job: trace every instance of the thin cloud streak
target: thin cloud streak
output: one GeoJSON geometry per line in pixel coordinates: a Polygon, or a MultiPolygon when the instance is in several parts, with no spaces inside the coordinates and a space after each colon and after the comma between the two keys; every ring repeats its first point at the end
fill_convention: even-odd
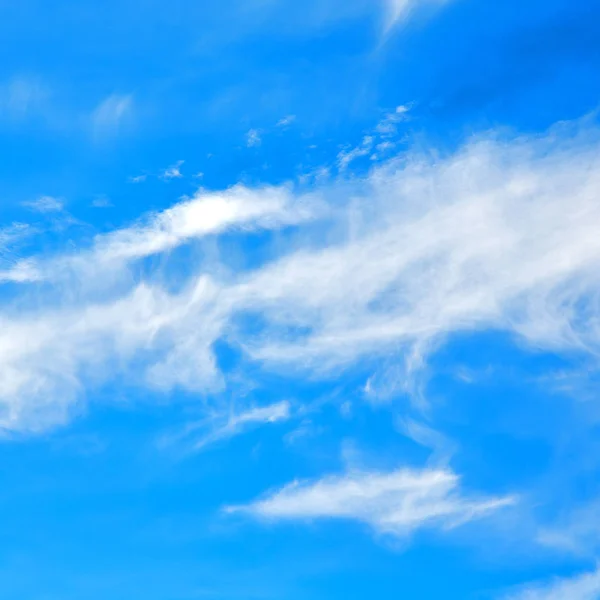
{"type": "Polygon", "coordinates": [[[561,579],[557,578],[549,582],[543,583],[531,584],[514,593],[503,596],[501,600],[597,600],[600,596],[600,569],[596,571],[580,575],[570,579],[561,579]]]}
{"type": "Polygon", "coordinates": [[[270,405],[250,408],[240,412],[231,412],[226,415],[220,415],[216,417],[211,417],[198,423],[189,424],[183,432],[174,436],[169,436],[161,440],[161,445],[183,444],[190,447],[191,451],[199,451],[212,444],[232,438],[264,425],[288,421],[292,416],[290,403],[286,400],[270,405]]]}
{"type": "Polygon", "coordinates": [[[428,527],[446,529],[455,527],[515,503],[514,497],[476,499],[463,497],[459,490],[459,478],[449,470],[416,470],[402,469],[388,473],[352,473],[339,476],[326,477],[315,482],[293,482],[265,498],[246,506],[225,508],[228,513],[242,512],[256,517],[280,521],[315,519],[333,519],[356,520],[366,523],[379,533],[402,537],[406,537],[419,528],[428,527]]]}

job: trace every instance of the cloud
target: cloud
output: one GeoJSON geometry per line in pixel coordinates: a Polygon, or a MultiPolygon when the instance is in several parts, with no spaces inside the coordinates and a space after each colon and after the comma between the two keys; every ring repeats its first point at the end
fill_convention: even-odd
{"type": "Polygon", "coordinates": [[[284,188],[271,188],[265,187],[252,190],[239,185],[222,192],[199,192],[191,199],[181,202],[173,207],[148,218],[146,223],[116,231],[96,238],[95,251],[97,256],[103,260],[130,260],[168,251],[190,240],[236,228],[241,229],[271,228],[300,222],[310,217],[311,209],[307,203],[295,202],[290,192],[284,188]]]}
{"type": "Polygon", "coordinates": [[[276,126],[281,127],[286,127],[288,126],[296,120],[296,116],[294,115],[289,115],[285,117],[284,117],[277,122],[276,126]]]}
{"type": "Polygon", "coordinates": [[[384,21],[384,32],[388,32],[398,23],[407,19],[416,8],[423,5],[441,5],[446,3],[450,0],[384,0],[384,10],[385,14],[384,21]]]}
{"type": "Polygon", "coordinates": [[[62,200],[51,196],[41,196],[41,197],[33,201],[24,202],[23,205],[34,211],[42,213],[62,212],[64,208],[64,204],[62,200]]]}
{"type": "MultiPolygon", "coordinates": [[[[9,429],[40,429],[66,420],[84,397],[83,391],[110,379],[124,377],[158,392],[180,387],[196,392],[216,391],[227,384],[212,348],[223,337],[240,351],[242,372],[247,365],[297,376],[332,377],[361,361],[377,370],[377,359],[384,358],[392,376],[382,378],[387,396],[410,388],[414,375],[427,368],[427,356],[456,333],[499,329],[536,348],[596,356],[600,347],[600,326],[596,318],[600,293],[600,241],[596,225],[600,220],[600,144],[598,131],[583,124],[561,126],[538,138],[487,136],[474,139],[447,157],[410,151],[379,165],[363,177],[315,182],[309,195],[292,186],[252,188],[237,186],[221,192],[203,192],[129,226],[96,237],[91,246],[53,256],[20,256],[22,272],[44,275],[44,295],[24,286],[18,301],[5,301],[0,310],[0,426],[9,429]],[[178,260],[176,274],[167,268],[169,251],[223,233],[244,253],[253,251],[247,234],[260,230],[278,230],[293,224],[297,229],[287,245],[274,244],[252,260],[253,268],[237,268],[214,257],[209,261],[178,260]],[[163,257],[140,271],[138,262],[150,256],[163,257]]],[[[382,377],[372,377],[370,394],[377,395],[382,377]]]]}
{"type": "Polygon", "coordinates": [[[118,133],[126,119],[131,115],[133,107],[133,95],[112,94],[106,98],[96,107],[91,116],[92,128],[94,137],[99,138],[103,138],[110,137],[118,133]]]}
{"type": "MultiPolygon", "coordinates": [[[[185,161],[179,160],[173,165],[169,167],[165,170],[161,176],[163,179],[167,180],[179,178],[183,176],[180,170],[181,166],[183,165],[185,161]]],[[[145,178],[145,176],[138,176],[135,182],[143,181],[145,178]],[[140,179],[139,177],[143,177],[144,179],[140,179]]]]}
{"type": "Polygon", "coordinates": [[[39,275],[32,261],[21,257],[20,249],[23,244],[36,233],[35,229],[29,225],[22,223],[15,223],[0,230],[0,283],[19,283],[37,281],[40,279],[39,275]]]}
{"type": "Polygon", "coordinates": [[[411,109],[411,105],[399,105],[393,112],[389,113],[379,122],[375,128],[375,133],[382,137],[384,139],[388,139],[394,136],[399,132],[397,127],[399,123],[409,120],[409,112],[411,109]]]}
{"type": "Polygon", "coordinates": [[[35,79],[24,77],[16,77],[1,85],[0,86],[0,116],[3,116],[14,119],[20,119],[35,112],[39,112],[43,107],[49,95],[49,93],[45,86],[35,79]]]}
{"type": "Polygon", "coordinates": [[[109,208],[113,206],[113,205],[109,198],[108,198],[104,196],[99,196],[95,198],[94,198],[91,203],[92,207],[97,208],[109,208]]]}
{"type": "Polygon", "coordinates": [[[553,581],[541,584],[532,584],[521,589],[520,591],[504,596],[502,600],[597,600],[600,596],[600,569],[593,572],[586,573],[570,579],[554,579],[553,581]]]}
{"type": "MultiPolygon", "coordinates": [[[[146,173],[141,175],[135,176],[130,177],[129,180],[131,183],[141,183],[145,181],[146,181],[147,177],[146,173]]],[[[169,169],[165,172],[165,173],[169,171],[169,169]]]]}
{"type": "Polygon", "coordinates": [[[545,526],[540,529],[536,541],[544,546],[579,556],[595,557],[600,549],[600,499],[596,498],[586,503],[576,507],[550,526],[545,526]]]}
{"type": "Polygon", "coordinates": [[[0,284],[5,283],[29,283],[41,281],[44,278],[35,265],[31,260],[23,259],[15,262],[7,269],[0,269],[0,284]]]}
{"type": "Polygon", "coordinates": [[[206,421],[188,426],[182,435],[175,436],[178,442],[185,438],[196,437],[191,444],[194,450],[199,450],[211,444],[234,437],[259,426],[288,420],[291,416],[291,407],[289,402],[284,401],[262,407],[254,407],[244,411],[230,414],[224,418],[220,416],[216,418],[211,418],[206,421]],[[199,429],[201,433],[198,437],[199,429]]]}
{"type": "Polygon", "coordinates": [[[600,258],[600,241],[592,224],[600,217],[596,198],[600,189],[596,143],[554,135],[538,140],[475,140],[455,155],[443,160],[432,157],[406,155],[374,170],[369,177],[346,192],[355,198],[348,213],[351,235],[346,241],[315,251],[299,252],[262,269],[245,289],[274,325],[262,339],[248,345],[256,358],[273,363],[303,364],[322,371],[348,364],[365,355],[385,355],[392,350],[413,366],[422,364],[423,356],[451,333],[486,328],[505,329],[536,346],[557,350],[593,350],[600,341],[600,331],[594,318],[599,281],[595,270],[600,258]],[[308,333],[286,342],[285,328],[305,328],[308,333]]]}
{"type": "Polygon", "coordinates": [[[250,129],[246,135],[247,145],[249,147],[256,147],[261,145],[262,140],[260,131],[256,129],[250,129]]]}
{"type": "Polygon", "coordinates": [[[347,170],[351,163],[364,156],[370,155],[370,160],[373,161],[379,160],[386,154],[395,147],[398,140],[394,139],[399,135],[399,124],[410,120],[409,113],[413,105],[398,105],[394,111],[387,114],[384,117],[368,134],[364,136],[360,144],[353,148],[347,147],[338,153],[337,160],[338,172],[343,173],[347,170]]]}
{"type": "Polygon", "coordinates": [[[295,482],[284,487],[270,496],[246,506],[227,508],[228,512],[243,512],[258,517],[276,520],[335,519],[356,520],[366,523],[379,533],[403,537],[422,527],[452,528],[514,503],[515,499],[511,497],[476,499],[463,497],[459,490],[459,479],[453,472],[441,470],[418,470],[403,469],[387,473],[355,473],[326,477],[315,482],[295,482]]]}
{"type": "Polygon", "coordinates": [[[370,136],[365,136],[362,141],[361,145],[349,150],[344,150],[338,153],[338,167],[341,172],[345,171],[349,164],[355,160],[370,153],[373,146],[374,137],[370,136]]]}

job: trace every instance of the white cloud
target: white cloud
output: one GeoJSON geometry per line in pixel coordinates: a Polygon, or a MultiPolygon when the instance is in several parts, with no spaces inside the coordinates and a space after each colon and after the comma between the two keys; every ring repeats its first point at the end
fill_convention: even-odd
{"type": "Polygon", "coordinates": [[[246,135],[247,145],[249,147],[255,147],[260,146],[262,141],[261,136],[261,132],[256,129],[250,129],[246,135]]]}
{"type": "Polygon", "coordinates": [[[259,426],[288,420],[291,416],[291,407],[289,402],[284,401],[261,407],[254,407],[238,413],[233,412],[224,417],[220,415],[216,418],[211,418],[206,421],[188,426],[183,435],[175,436],[179,442],[183,438],[197,437],[191,443],[193,450],[199,450],[211,444],[234,437],[259,426]]]}
{"type": "Polygon", "coordinates": [[[430,5],[442,5],[450,0],[384,0],[384,6],[385,15],[384,26],[384,31],[387,33],[398,23],[407,19],[414,10],[420,6],[429,4],[430,5]]]}
{"type": "Polygon", "coordinates": [[[311,217],[311,208],[308,204],[297,201],[286,188],[270,188],[266,187],[252,190],[239,185],[222,192],[199,192],[191,199],[183,201],[171,208],[150,217],[146,223],[120,230],[97,238],[95,246],[97,256],[103,260],[129,260],[164,252],[190,240],[236,228],[241,229],[269,228],[301,222],[311,217]]]}
{"type": "Polygon", "coordinates": [[[503,600],[598,600],[600,597],[600,569],[593,572],[586,573],[570,579],[555,579],[549,582],[540,584],[532,584],[523,588],[517,592],[503,597],[503,600]]]}
{"type": "MultiPolygon", "coordinates": [[[[161,177],[166,180],[180,178],[183,176],[180,169],[184,162],[183,160],[179,160],[173,165],[167,168],[163,173],[161,177]]],[[[135,182],[137,182],[145,180],[145,176],[138,176],[135,182]],[[139,179],[139,177],[144,177],[144,179],[139,179]]]]}
{"type": "Polygon", "coordinates": [[[40,280],[39,274],[31,260],[22,258],[19,250],[22,244],[35,233],[35,229],[27,224],[21,223],[15,223],[13,225],[0,229],[0,284],[5,283],[20,283],[40,280]]]}
{"type": "Polygon", "coordinates": [[[34,79],[26,77],[16,77],[0,86],[0,116],[5,116],[10,118],[19,119],[31,114],[33,112],[38,112],[42,109],[49,95],[48,90],[38,81],[34,79]]]}
{"type": "Polygon", "coordinates": [[[600,549],[600,499],[596,498],[591,501],[575,507],[566,514],[561,515],[559,519],[550,526],[546,525],[539,529],[536,541],[542,545],[547,547],[581,556],[595,557],[600,549]]]}
{"type": "MultiPolygon", "coordinates": [[[[222,192],[203,192],[133,226],[96,237],[92,247],[54,257],[20,257],[22,272],[45,276],[45,294],[24,290],[18,303],[0,307],[0,427],[37,429],[66,419],[88,387],[117,376],[133,378],[137,384],[163,390],[178,386],[197,391],[217,390],[224,383],[212,347],[223,335],[242,352],[242,364],[257,359],[265,369],[285,369],[288,373],[330,376],[364,358],[384,357],[392,375],[382,379],[388,394],[410,381],[409,373],[425,367],[428,354],[455,333],[486,329],[503,330],[538,348],[596,354],[600,348],[600,326],[596,318],[600,293],[600,240],[596,225],[600,220],[600,144],[596,130],[585,134],[564,127],[539,138],[476,139],[448,157],[407,153],[380,166],[363,178],[315,183],[318,206],[289,187],[249,189],[241,185],[222,192]],[[242,243],[247,230],[280,228],[292,224],[299,226],[293,244],[272,246],[272,254],[252,270],[235,270],[214,260],[209,270],[195,262],[177,264],[177,286],[169,285],[171,273],[161,270],[162,260],[143,277],[133,267],[140,258],[166,254],[176,247],[229,231],[242,243]],[[250,331],[243,326],[247,315],[256,315],[259,326],[250,331]]],[[[380,376],[371,379],[371,394],[377,394],[380,376]]]]}
{"type": "MultiPolygon", "coordinates": [[[[398,105],[394,111],[389,113],[379,122],[375,128],[375,133],[382,137],[385,140],[397,135],[398,131],[398,124],[409,120],[409,112],[411,109],[411,105],[398,105]]],[[[385,141],[381,144],[388,144],[390,143],[385,141]]]]}
{"type": "Polygon", "coordinates": [[[422,527],[452,528],[514,503],[515,499],[511,497],[476,499],[463,497],[459,489],[459,479],[453,472],[442,470],[414,470],[404,469],[388,473],[351,473],[340,476],[332,476],[313,482],[295,482],[284,487],[270,496],[246,506],[227,508],[229,512],[241,511],[259,517],[277,520],[338,519],[356,520],[366,523],[378,532],[403,537],[422,527]]]}
{"type": "Polygon", "coordinates": [[[24,202],[23,205],[37,212],[44,213],[61,212],[64,208],[64,204],[62,200],[51,196],[42,196],[36,200],[24,202]]]}
{"type": "Polygon", "coordinates": [[[288,126],[296,120],[296,116],[294,115],[289,115],[287,116],[282,118],[278,121],[276,125],[279,127],[286,127],[288,126]]]}
{"type": "Polygon", "coordinates": [[[95,198],[94,198],[91,204],[94,208],[109,208],[113,206],[113,205],[109,198],[108,198],[104,196],[99,196],[95,198]]]}
{"type": "Polygon", "coordinates": [[[104,99],[95,109],[91,116],[92,127],[93,133],[96,138],[103,138],[112,136],[118,133],[126,119],[131,115],[133,107],[133,99],[132,95],[113,94],[104,99]]]}
{"type": "Polygon", "coordinates": [[[243,289],[267,315],[273,326],[266,336],[250,345],[255,357],[274,363],[304,364],[321,370],[353,362],[358,356],[395,352],[419,366],[426,351],[451,333],[488,327],[505,329],[519,335],[534,345],[557,349],[592,349],[600,344],[600,328],[594,319],[600,255],[600,240],[593,225],[600,217],[600,207],[595,200],[600,192],[600,164],[595,143],[555,136],[539,140],[516,140],[511,143],[489,140],[475,141],[449,159],[405,156],[374,171],[370,177],[347,192],[355,198],[347,213],[350,235],[345,241],[317,251],[299,252],[262,269],[243,289]],[[285,327],[309,328],[310,333],[286,342],[285,327]]]}
{"type": "Polygon", "coordinates": [[[8,269],[0,269],[0,283],[28,283],[41,281],[44,278],[35,265],[31,260],[24,259],[15,261],[8,269]]]}
{"type": "Polygon", "coordinates": [[[349,164],[355,160],[370,153],[373,145],[374,138],[371,136],[365,136],[359,146],[349,150],[344,150],[338,153],[338,167],[341,172],[345,171],[349,164]]]}
{"type": "Polygon", "coordinates": [[[147,177],[146,173],[141,175],[135,176],[130,177],[129,180],[131,183],[141,183],[145,181],[146,181],[147,177]]]}

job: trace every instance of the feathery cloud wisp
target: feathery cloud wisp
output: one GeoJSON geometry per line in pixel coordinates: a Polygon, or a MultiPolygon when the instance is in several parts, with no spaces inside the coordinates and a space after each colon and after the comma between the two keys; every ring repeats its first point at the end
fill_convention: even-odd
{"type": "Polygon", "coordinates": [[[192,442],[193,449],[197,451],[209,445],[241,434],[247,431],[265,424],[270,424],[288,420],[291,416],[291,406],[287,400],[270,405],[251,408],[242,412],[229,414],[225,420],[218,418],[216,424],[211,420],[207,423],[203,422],[186,428],[185,436],[186,438],[200,430],[202,434],[192,442]],[[202,433],[207,428],[207,432],[202,433]]]}
{"type": "Polygon", "coordinates": [[[255,147],[260,146],[262,142],[261,135],[260,131],[256,129],[252,129],[247,132],[246,138],[247,146],[250,147],[255,147]]]}
{"type": "Polygon", "coordinates": [[[131,113],[133,109],[133,95],[112,94],[103,100],[94,110],[91,115],[92,129],[95,138],[99,139],[109,137],[115,135],[121,128],[125,120],[131,113]]]}
{"type": "Polygon", "coordinates": [[[555,579],[549,582],[538,584],[533,584],[526,586],[517,592],[503,597],[503,600],[597,600],[600,596],[600,569],[593,572],[587,573],[568,579],[555,579]]]}
{"type": "Polygon", "coordinates": [[[45,102],[49,96],[49,92],[43,84],[36,80],[26,77],[15,77],[9,81],[0,85],[0,117],[4,116],[13,119],[20,119],[25,117],[33,112],[39,112],[43,107],[45,102]]]}
{"type": "Polygon", "coordinates": [[[442,5],[450,0],[384,0],[384,9],[385,13],[384,22],[384,31],[387,33],[398,23],[408,18],[411,12],[420,5],[429,4],[434,4],[442,5]]]}
{"type": "Polygon", "coordinates": [[[459,493],[459,478],[451,471],[431,470],[418,471],[405,469],[387,473],[355,473],[325,478],[315,482],[294,482],[264,499],[243,507],[228,507],[227,512],[245,512],[254,516],[276,520],[321,519],[346,519],[362,521],[381,533],[405,536],[422,527],[454,527],[514,503],[514,497],[478,499],[466,499],[459,493]]]}
{"type": "Polygon", "coordinates": [[[51,196],[42,196],[36,200],[24,202],[23,205],[32,210],[37,212],[44,213],[61,212],[64,208],[64,204],[62,200],[51,196]]]}
{"type": "MultiPolygon", "coordinates": [[[[161,178],[165,180],[177,179],[183,177],[181,171],[181,167],[185,161],[179,160],[174,164],[169,167],[162,173],[161,178]]],[[[146,178],[143,175],[144,179],[140,180],[138,177],[135,182],[143,181],[146,178]]]]}

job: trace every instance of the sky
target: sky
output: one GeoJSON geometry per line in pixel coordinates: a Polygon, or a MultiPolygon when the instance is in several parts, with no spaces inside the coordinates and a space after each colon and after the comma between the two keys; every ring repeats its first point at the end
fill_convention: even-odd
{"type": "Polygon", "coordinates": [[[600,118],[600,3],[588,0],[279,0],[47,2],[0,2],[0,473],[0,586],[3,600],[365,600],[600,600],[600,118]]]}

